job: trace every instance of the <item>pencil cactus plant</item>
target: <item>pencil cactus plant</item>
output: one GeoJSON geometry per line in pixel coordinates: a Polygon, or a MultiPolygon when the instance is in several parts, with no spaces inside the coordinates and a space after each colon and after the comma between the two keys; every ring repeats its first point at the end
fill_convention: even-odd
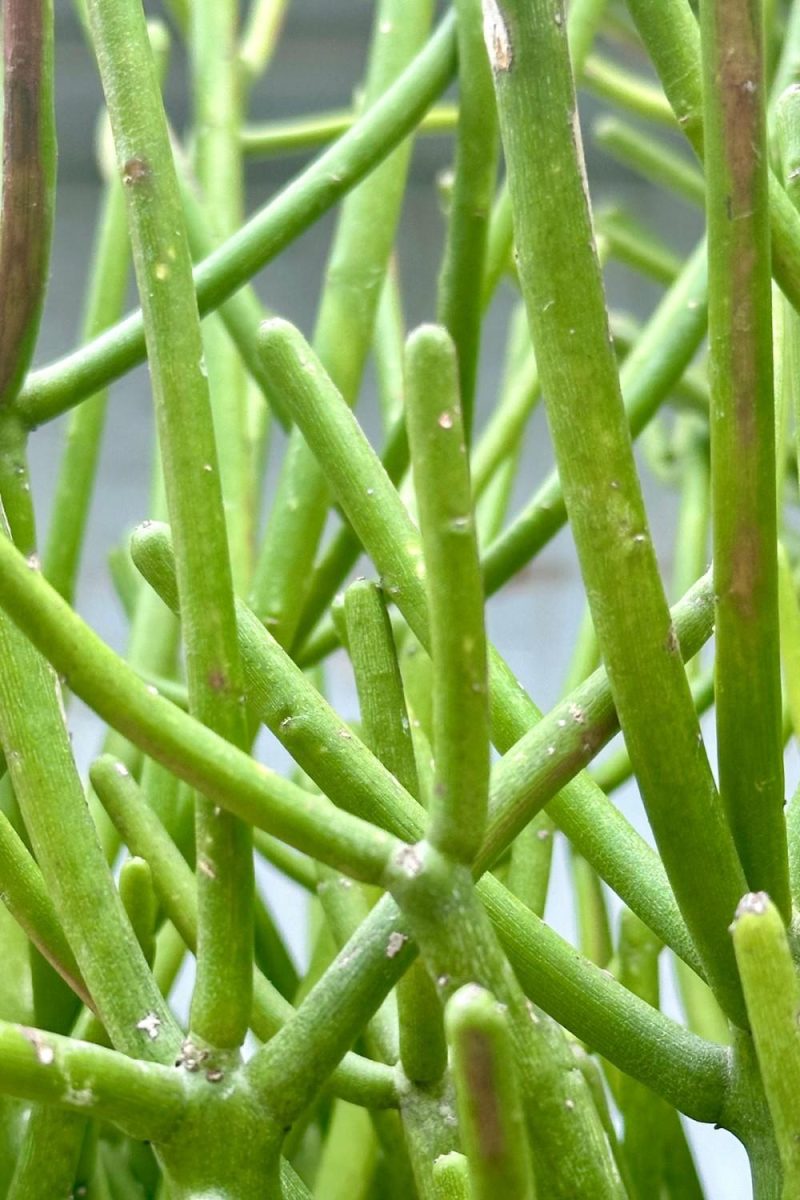
{"type": "Polygon", "coordinates": [[[800,2],[737,0],[551,0],[457,0],[434,28],[433,0],[376,0],[364,79],[354,111],[259,125],[247,123],[249,92],[279,48],[287,0],[170,0],[164,24],[147,25],[140,0],[85,0],[77,10],[95,54],[108,110],[99,143],[103,195],[81,347],[53,363],[31,368],[48,277],[56,172],[52,0],[3,0],[3,165],[0,231],[0,898],[0,1193],[11,1200],[265,1198],[472,1200],[691,1200],[705,1195],[681,1116],[731,1130],[748,1152],[757,1200],[800,1196],[800,995],[796,911],[800,903],[800,798],[785,804],[784,747],[800,730],[796,432],[800,426],[800,2]],[[129,625],[128,655],[117,655],[73,607],[110,386],[146,357],[157,427],[151,507],[113,567],[129,625]],[[588,602],[560,702],[542,712],[485,633],[485,605],[569,523],[588,602]],[[406,336],[402,284],[393,259],[413,140],[432,131],[453,139],[439,281],[424,324],[406,336]],[[666,194],[704,208],[707,235],[685,258],[624,210],[592,212],[576,87],[602,97],[596,142],[666,194]],[[335,206],[339,214],[310,337],[265,308],[252,282],[260,270],[335,206]],[[308,969],[298,970],[253,869],[257,855],[307,891],[315,937],[308,969]],[[680,494],[672,577],[665,583],[648,522],[632,441],[646,431],[648,456],[680,494]],[[37,427],[71,413],[48,533],[39,548],[26,448],[37,427]],[[484,318],[500,288],[516,295],[503,384],[486,420],[477,377],[484,318]],[[317,150],[294,180],[244,220],[246,157],[317,150]],[[603,267],[619,259],[664,289],[643,326],[608,310],[603,267]],[[570,945],[544,920],[554,837],[569,843],[580,944],[570,945]],[[168,126],[161,98],[170,35],[187,49],[193,121],[185,140],[168,126]],[[108,726],[102,751],[81,778],[69,739],[71,696],[81,698],[108,726]],[[528,479],[522,439],[541,394],[556,462],[544,481],[528,479]],[[376,451],[353,413],[370,357],[377,367],[384,441],[376,451]],[[324,661],[334,652],[350,661],[359,714],[337,712],[325,695],[324,661]],[[615,803],[619,787],[635,779],[656,847],[638,834],[615,803]],[[267,519],[260,512],[270,428],[287,431],[267,519]],[[196,961],[188,1023],[175,1016],[174,982],[187,955],[196,961]],[[283,775],[260,761],[263,727],[287,750],[297,770],[283,775]],[[660,966],[672,961],[681,1013],[661,1011],[660,966]],[[122,314],[131,258],[140,308],[122,314]],[[699,721],[714,706],[716,763],[699,721]],[[515,484],[530,498],[510,517],[515,484]]]}

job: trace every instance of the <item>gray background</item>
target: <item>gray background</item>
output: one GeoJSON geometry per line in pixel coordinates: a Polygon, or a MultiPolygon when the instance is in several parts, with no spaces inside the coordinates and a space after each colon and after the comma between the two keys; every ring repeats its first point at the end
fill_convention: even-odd
{"type": "MultiPolygon", "coordinates": [[[[98,192],[93,156],[93,131],[102,96],[92,58],[84,45],[67,0],[56,0],[58,43],[57,82],[60,155],[58,207],[51,282],[37,360],[44,363],[75,345],[90,254],[98,192]]],[[[83,616],[116,648],[124,650],[125,624],[107,575],[106,554],[146,514],[152,422],[146,371],[140,369],[114,387],[78,601],[83,616]]],[[[268,77],[252,96],[251,118],[272,118],[346,105],[360,76],[373,5],[364,0],[294,0],[281,46],[268,77]]],[[[571,538],[566,531],[516,580],[489,604],[490,632],[540,706],[556,700],[582,613],[582,593],[571,538]]],[[[447,141],[429,139],[417,147],[399,241],[399,258],[409,325],[433,318],[442,229],[434,188],[436,174],[449,163],[447,141]]],[[[649,225],[682,251],[692,245],[702,225],[696,211],[650,190],[591,146],[591,121],[600,108],[588,97],[581,105],[594,203],[621,198],[649,225]]],[[[255,281],[269,307],[311,331],[333,219],[322,220],[255,281]]],[[[745,1155],[729,1135],[691,1126],[710,1199],[743,1200],[751,1195],[745,1155]]],[[[64,423],[58,421],[35,432],[31,448],[33,482],[41,533],[46,527],[64,423]]],[[[513,295],[506,284],[487,322],[481,361],[480,412],[489,409],[497,390],[506,323],[513,295]]],[[[643,463],[645,490],[655,538],[668,577],[676,498],[654,481],[643,463]]],[[[547,432],[541,412],[531,425],[515,503],[529,495],[552,461],[547,432]]],[[[625,269],[612,267],[607,275],[613,305],[643,317],[654,304],[658,291],[625,269]]],[[[305,955],[301,899],[295,889],[269,876],[268,892],[299,958],[305,955]]],[[[254,166],[249,173],[248,208],[260,207],[303,163],[302,157],[254,166]]],[[[547,919],[566,936],[575,938],[574,916],[566,883],[563,857],[560,853],[547,919]]],[[[99,746],[100,730],[92,715],[75,702],[70,717],[78,758],[84,766],[99,746]]],[[[176,50],[165,95],[171,118],[179,130],[186,122],[185,69],[176,50]]],[[[345,716],[355,716],[354,694],[346,662],[335,657],[328,672],[332,697],[345,716]]],[[[626,813],[646,833],[646,826],[634,789],[627,789],[620,800],[626,813]]],[[[260,748],[266,761],[279,768],[286,761],[275,740],[264,738],[260,748]]],[[[270,455],[270,484],[280,460],[283,439],[274,437],[270,455]]],[[[368,377],[362,408],[369,429],[374,398],[368,377]]],[[[671,982],[665,970],[665,989],[671,997],[671,982]]],[[[148,3],[147,10],[158,16],[159,6],[148,3]]]]}

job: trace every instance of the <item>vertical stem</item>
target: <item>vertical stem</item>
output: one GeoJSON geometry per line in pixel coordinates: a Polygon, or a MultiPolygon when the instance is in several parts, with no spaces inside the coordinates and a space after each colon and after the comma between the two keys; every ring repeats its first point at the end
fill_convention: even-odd
{"type": "Polygon", "coordinates": [[[783,787],[775,477],[775,416],[773,391],[771,285],[762,14],[760,0],[704,0],[701,4],[709,249],[709,325],[711,380],[712,521],[716,620],[716,708],[720,791],[750,889],[768,891],[787,920],[790,912],[783,787]]]}
{"type": "Polygon", "coordinates": [[[726,928],[742,887],[742,871],[700,738],[698,724],[659,574],[633,457],[608,328],[602,281],[596,254],[561,0],[503,0],[502,9],[493,3],[487,27],[511,189],[519,267],[561,480],[598,638],[606,662],[614,698],[656,840],[682,910],[708,973],[729,1011],[741,1021],[745,1015],[726,928]],[[675,795],[682,795],[681,823],[674,820],[675,795]],[[699,873],[708,881],[704,890],[696,888],[699,873]]]}
{"type": "MultiPolygon", "coordinates": [[[[371,342],[376,311],[395,236],[412,143],[406,142],[363,182],[344,202],[328,265],[314,333],[314,347],[350,406],[355,403],[371,342]]],[[[290,437],[254,581],[254,607],[282,645],[289,647],[294,639],[311,570],[328,509],[329,493],[323,476],[298,429],[290,437]]],[[[428,28],[432,9],[431,0],[380,0],[375,12],[373,40],[365,92],[365,108],[375,103],[418,50],[428,28]]]]}
{"type": "Polygon", "coordinates": [[[482,840],[488,801],[489,755],[489,712],[482,586],[470,486],[465,433],[459,399],[458,370],[454,345],[443,329],[424,325],[409,339],[406,362],[407,392],[407,423],[423,543],[433,668],[433,700],[435,780],[431,802],[428,838],[435,847],[463,862],[471,862],[482,840]]]}
{"type": "Polygon", "coordinates": [[[800,1083],[800,1036],[797,1017],[800,1006],[800,990],[781,915],[765,893],[746,895],[740,903],[732,929],[734,947],[743,985],[756,1053],[770,1111],[784,1175],[782,1196],[787,1200],[798,1194],[800,1187],[800,1117],[796,1100],[800,1083]]]}
{"type": "Polygon", "coordinates": [[[13,401],[32,357],[44,301],[51,242],[56,170],[56,143],[53,83],[53,21],[52,0],[2,0],[2,25],[4,45],[2,163],[2,195],[0,199],[0,410],[7,408],[13,401]]]}
{"type": "MultiPolygon", "coordinates": [[[[243,687],[236,635],[230,567],[197,306],[176,176],[142,11],[138,0],[125,0],[112,6],[91,0],[90,19],[122,177],[126,188],[133,257],[142,305],[170,516],[174,533],[191,713],[237,746],[247,745],[246,716],[240,703],[243,687]]],[[[199,932],[197,981],[192,1008],[193,1033],[215,1046],[236,1048],[245,1036],[250,1008],[253,868],[250,836],[245,825],[200,797],[197,804],[199,932]]]]}
{"type": "MultiPolygon", "coordinates": [[[[239,0],[197,0],[190,9],[190,40],[195,130],[194,153],[195,172],[202,190],[212,235],[218,240],[231,235],[243,219],[243,183],[239,131],[242,103],[240,73],[236,52],[239,12],[239,0]]],[[[203,324],[203,341],[218,450],[221,487],[231,554],[233,577],[239,591],[248,584],[252,563],[256,498],[250,494],[250,473],[247,467],[246,410],[247,392],[245,371],[221,319],[214,315],[203,324]]]]}
{"type": "Polygon", "coordinates": [[[443,265],[440,273],[437,318],[450,334],[456,347],[465,436],[470,440],[474,407],[483,302],[481,288],[475,284],[484,274],[490,212],[496,179],[499,145],[496,110],[490,70],[483,38],[480,0],[456,0],[459,65],[459,116],[456,146],[455,175],[443,265]]]}
{"type": "MultiPolygon", "coordinates": [[[[70,417],[66,443],[56,485],[52,514],[43,556],[44,575],[71,604],[73,600],[98,458],[101,435],[105,420],[107,390],[102,390],[83,402],[70,417]]],[[[129,272],[129,252],[124,192],[117,176],[106,180],[92,261],[93,267],[83,332],[87,340],[118,319],[122,312],[129,272]]]]}
{"type": "Polygon", "coordinates": [[[499,1196],[513,1196],[517,1200],[534,1200],[535,1192],[515,1058],[506,1012],[490,993],[475,985],[467,985],[452,996],[447,1005],[446,1016],[448,1040],[451,1046],[462,1141],[469,1160],[473,1200],[495,1200],[499,1196]]]}
{"type": "MultiPolygon", "coordinates": [[[[376,586],[366,581],[355,581],[344,595],[350,654],[355,672],[363,732],[369,746],[382,762],[413,796],[420,794],[408,716],[390,622],[383,597],[376,586]]],[[[401,1060],[406,1077],[414,1084],[432,1084],[441,1079],[447,1065],[441,1006],[430,978],[423,965],[417,960],[398,984],[397,993],[401,1060]]]]}

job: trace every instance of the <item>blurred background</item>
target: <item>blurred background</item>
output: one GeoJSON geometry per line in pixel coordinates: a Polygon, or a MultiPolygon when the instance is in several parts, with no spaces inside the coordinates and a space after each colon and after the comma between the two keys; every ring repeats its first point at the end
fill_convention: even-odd
{"type": "MultiPolygon", "coordinates": [[[[51,282],[37,359],[41,365],[73,347],[78,339],[99,194],[93,139],[102,99],[97,73],[69,0],[56,0],[59,187],[51,282]]],[[[146,517],[153,438],[147,371],[139,369],[114,386],[77,602],[80,612],[116,649],[125,650],[126,620],[109,578],[108,549],[123,543],[131,527],[146,517]]],[[[253,91],[249,119],[269,120],[349,106],[362,73],[374,6],[367,0],[292,0],[279,48],[267,75],[253,91]]],[[[547,709],[559,696],[583,611],[583,594],[569,531],[564,532],[489,605],[490,632],[537,703],[547,709]]],[[[451,164],[452,142],[447,136],[418,139],[398,243],[398,259],[408,327],[433,318],[444,229],[436,180],[451,164]]],[[[619,206],[682,255],[702,233],[702,217],[696,208],[647,185],[594,144],[593,125],[605,110],[603,102],[583,92],[581,113],[593,201],[597,211],[619,206]]],[[[318,223],[254,281],[264,303],[311,335],[335,213],[318,223]]],[[[709,1199],[744,1200],[751,1195],[745,1155],[730,1135],[693,1125],[692,1136],[709,1199]]],[[[498,393],[508,322],[515,297],[512,283],[502,283],[485,328],[480,367],[479,422],[490,411],[498,393]]],[[[64,429],[63,418],[37,431],[31,441],[32,478],[41,538],[46,530],[64,429]]],[[[677,497],[652,469],[651,456],[638,448],[649,513],[666,578],[670,575],[677,497]]],[[[662,294],[660,286],[613,260],[605,271],[610,304],[617,311],[642,321],[662,294]]],[[[553,464],[542,411],[531,421],[511,512],[526,500],[553,464]]],[[[300,961],[307,955],[303,898],[293,886],[272,874],[268,878],[269,899],[300,961]]],[[[247,210],[259,208],[303,166],[306,155],[251,162],[248,169],[247,210]]],[[[575,921],[563,847],[559,846],[546,919],[574,941],[575,921]]],[[[176,131],[188,124],[186,65],[176,36],[166,88],[167,109],[176,131]]],[[[80,765],[85,767],[100,745],[101,727],[87,710],[74,701],[69,720],[80,765]]],[[[345,658],[336,656],[328,664],[328,684],[332,700],[346,718],[357,716],[355,693],[345,658]]],[[[358,413],[369,433],[377,431],[374,379],[369,371],[358,413]]],[[[634,786],[617,794],[626,814],[649,837],[634,786]]],[[[269,764],[282,769],[288,763],[275,739],[264,737],[258,750],[269,764]]],[[[270,444],[267,497],[280,462],[284,439],[275,431],[270,444]]],[[[671,974],[665,965],[666,1006],[676,1012],[671,974]]],[[[145,3],[150,16],[164,18],[160,4],[145,3]]],[[[797,767],[791,762],[787,787],[796,784],[797,767]]],[[[703,726],[712,745],[714,721],[703,726]]],[[[646,71],[644,60],[633,59],[636,69],[646,71]]]]}

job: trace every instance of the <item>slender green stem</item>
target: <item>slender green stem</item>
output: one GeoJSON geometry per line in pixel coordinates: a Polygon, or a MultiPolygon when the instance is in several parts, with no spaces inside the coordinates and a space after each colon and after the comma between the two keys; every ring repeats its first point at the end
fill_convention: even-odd
{"type": "MultiPolygon", "coordinates": [[[[345,199],[330,255],[313,340],[321,360],[350,406],[355,403],[372,340],[375,315],[395,236],[410,158],[411,143],[407,141],[345,199]]],[[[290,437],[260,554],[253,590],[253,607],[281,644],[289,648],[294,641],[305,592],[329,506],[329,493],[323,474],[298,429],[290,437]]],[[[379,100],[417,52],[426,35],[432,12],[431,0],[380,0],[375,12],[372,43],[365,93],[366,111],[379,100]]]]}
{"type": "Polygon", "coordinates": [[[26,1200],[39,1196],[73,1195],[78,1173],[80,1155],[87,1127],[87,1118],[78,1112],[36,1104],[29,1114],[17,1159],[14,1173],[6,1194],[8,1200],[26,1200]]]}
{"type": "MultiPolygon", "coordinates": [[[[181,593],[190,711],[237,747],[247,745],[247,727],[240,701],[242,687],[225,522],[198,314],[179,192],[162,105],[141,9],[134,0],[116,5],[113,11],[93,0],[88,10],[113,132],[118,163],[126,190],[133,259],[140,296],[164,470],[167,504],[175,534],[178,587],[181,593]],[[127,46],[127,58],[119,58],[118,46],[127,46]]],[[[201,797],[196,807],[200,928],[196,981],[192,1004],[192,1029],[211,1045],[236,1047],[244,1037],[250,1008],[253,874],[251,840],[245,825],[201,797]]]]}
{"type": "Polygon", "coordinates": [[[459,121],[457,130],[453,190],[451,198],[444,257],[439,280],[437,319],[449,332],[456,348],[464,431],[469,442],[473,423],[483,296],[474,283],[484,275],[490,211],[495,187],[499,149],[499,138],[491,75],[482,34],[481,0],[455,0],[458,30],[459,78],[459,121]]]}
{"type": "Polygon", "coordinates": [[[467,985],[452,996],[447,1005],[446,1018],[448,1041],[451,1045],[462,1141],[469,1161],[474,1200],[494,1200],[499,1195],[515,1196],[522,1200],[534,1200],[535,1192],[530,1157],[525,1132],[520,1087],[506,1013],[490,993],[475,985],[467,985]]]}
{"type": "Polygon", "coordinates": [[[482,589],[462,410],[459,401],[459,366],[454,345],[443,329],[424,325],[409,339],[406,360],[408,430],[422,537],[433,669],[433,720],[435,775],[427,837],[440,852],[466,863],[471,861],[480,844],[486,819],[489,773],[489,709],[487,699],[487,662],[482,589]]]}
{"type": "Polygon", "coordinates": [[[494,73],[514,212],[518,262],[562,485],[597,635],[607,666],[617,709],[658,846],[678,900],[708,974],[730,1012],[743,1021],[743,1005],[726,930],[742,886],[742,871],[702,744],[691,696],[666,602],[645,513],[609,337],[601,274],[596,258],[579,136],[574,91],[563,27],[553,20],[552,4],[542,0],[529,6],[507,0],[492,35],[494,73]],[[564,138],[558,113],[568,113],[575,127],[574,138],[564,138]],[[674,823],[674,796],[682,794],[682,823],[674,823]],[[699,895],[695,881],[702,870],[710,885],[699,895]],[[548,162],[547,177],[540,179],[537,163],[548,162]],[[594,403],[587,408],[582,399],[591,391],[594,403]]]}
{"type": "Polygon", "coordinates": [[[433,1184],[435,1200],[471,1200],[472,1195],[470,1174],[467,1159],[460,1152],[451,1152],[437,1158],[433,1165],[433,1184]]]}
{"type": "Polygon", "coordinates": [[[123,863],[120,873],[118,885],[121,899],[146,961],[152,967],[155,954],[155,935],[157,915],[157,904],[150,867],[143,858],[131,857],[123,863]]]}
{"type": "Polygon", "coordinates": [[[289,0],[251,0],[247,20],[242,33],[239,51],[239,60],[248,81],[254,81],[264,74],[274,53],[288,8],[289,0]]]}
{"type": "Polygon", "coordinates": [[[787,919],[791,909],[783,802],[783,770],[776,544],[775,447],[770,266],[762,15],[758,0],[705,0],[701,7],[705,92],[705,155],[708,166],[709,324],[712,405],[711,422],[712,529],[716,604],[716,710],[720,792],[750,889],[767,890],[787,919]]]}
{"type": "MultiPolygon", "coordinates": [[[[195,271],[197,301],[201,314],[214,310],[336,203],[407,136],[450,81],[455,67],[455,33],[452,19],[446,18],[435,35],[380,100],[367,111],[351,130],[205,260],[195,271]]],[[[32,427],[59,415],[130,369],[146,356],[142,314],[137,312],[57,363],[31,374],[16,404],[25,423],[32,427]]]]}
{"type": "MultiPolygon", "coordinates": [[[[189,41],[194,120],[194,167],[204,200],[205,212],[216,242],[232,234],[243,219],[243,168],[238,134],[243,99],[237,51],[240,0],[199,0],[191,5],[189,41]]],[[[203,344],[219,461],[220,481],[230,548],[233,576],[238,591],[247,586],[252,568],[256,501],[248,468],[247,407],[248,396],[243,368],[235,349],[217,316],[203,323],[203,344]]]]}
{"type": "MultiPolygon", "coordinates": [[[[658,1195],[661,1189],[666,1156],[667,1109],[663,1101],[635,1080],[621,1074],[616,1097],[624,1122],[624,1148],[635,1195],[643,1200],[648,1197],[658,1195]]],[[[659,955],[662,947],[658,939],[629,911],[623,910],[621,917],[618,949],[620,982],[655,1008],[659,1007],[659,955]]]]}
{"type": "Polygon", "coordinates": [[[2,186],[0,206],[0,410],[13,403],[31,359],[38,332],[47,281],[54,210],[56,142],[53,80],[53,0],[2,0],[4,62],[3,79],[2,186]]]}
{"type": "Polygon", "coordinates": [[[660,89],[644,77],[623,68],[598,54],[590,54],[584,64],[581,81],[585,88],[635,116],[669,128],[674,128],[675,118],[669,104],[660,89]]]}
{"type": "MultiPolygon", "coordinates": [[[[357,111],[341,110],[244,126],[241,130],[240,139],[242,150],[247,157],[268,158],[313,150],[325,145],[346,133],[360,117],[357,111]]],[[[459,108],[451,104],[440,104],[431,109],[422,119],[418,127],[418,135],[433,135],[450,134],[455,130],[459,116],[459,108]]]]}
{"type": "Polygon", "coordinates": [[[372,1186],[378,1148],[369,1115],[360,1108],[336,1101],[314,1181],[314,1194],[317,1200],[367,1200],[372,1186]]]}
{"type": "Polygon", "coordinates": [[[180,1075],[171,1068],[152,1063],[136,1062],[117,1052],[40,1030],[0,1021],[0,1056],[3,1064],[2,1088],[6,1093],[103,1117],[119,1124],[134,1136],[162,1141],[180,1122],[185,1105],[185,1094],[180,1075]]]}
{"type": "MultiPolygon", "coordinates": [[[[103,390],[88,398],[71,416],[53,504],[53,512],[43,555],[43,569],[45,576],[67,601],[73,601],[98,461],[107,402],[107,391],[103,390]]],[[[124,191],[118,178],[107,179],[105,184],[93,258],[93,267],[83,331],[86,339],[90,339],[119,318],[125,299],[129,269],[129,254],[124,191]]]]}
{"type": "Polygon", "coordinates": [[[746,895],[739,905],[732,928],[733,942],[741,975],[758,1062],[771,1115],[783,1170],[783,1197],[787,1200],[800,1189],[800,1139],[798,1132],[797,1090],[800,1085],[800,1038],[797,1025],[797,1014],[800,1007],[800,992],[782,918],[778,910],[765,893],[746,895]]]}
{"type": "MultiPolygon", "coordinates": [[[[376,586],[366,581],[355,581],[344,595],[350,652],[357,684],[362,725],[367,743],[380,760],[413,796],[420,794],[409,721],[389,618],[382,595],[376,586]]],[[[401,1061],[405,1075],[412,1084],[432,1084],[441,1079],[447,1064],[441,1006],[429,976],[420,963],[415,962],[399,984],[397,994],[401,1061]]]]}
{"type": "Polygon", "coordinates": [[[87,1005],[91,1005],[91,1000],[83,982],[74,956],[65,936],[40,869],[4,814],[0,818],[0,875],[3,881],[3,902],[35,946],[87,1005]]]}

